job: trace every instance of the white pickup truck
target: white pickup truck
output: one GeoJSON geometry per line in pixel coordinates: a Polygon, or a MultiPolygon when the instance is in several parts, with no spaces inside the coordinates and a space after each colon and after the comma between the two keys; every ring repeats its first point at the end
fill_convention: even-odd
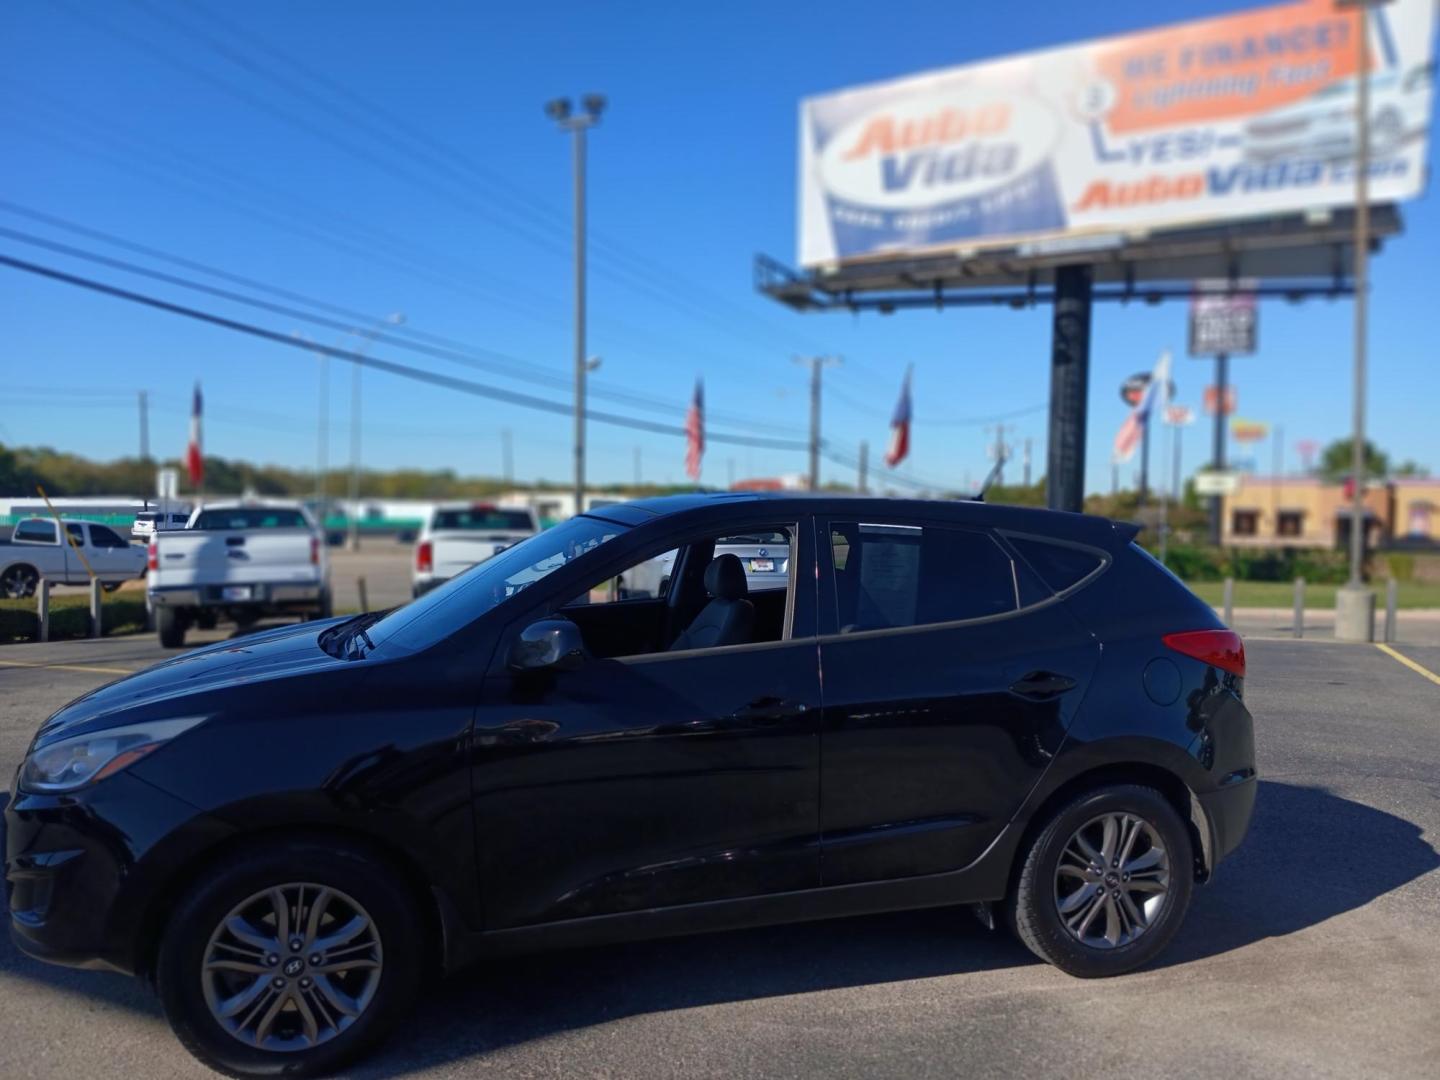
{"type": "Polygon", "coordinates": [[[95,522],[65,520],[66,537],[62,537],[54,519],[37,517],[19,520],[9,541],[0,541],[0,597],[21,598],[33,595],[42,577],[56,584],[83,585],[89,582],[89,573],[69,538],[73,537],[105,589],[111,592],[126,580],[144,576],[146,569],[146,549],[131,544],[111,527],[95,522]]]}
{"type": "Polygon", "coordinates": [[[412,584],[413,595],[417,597],[474,565],[539,532],[540,524],[534,509],[526,507],[507,507],[484,503],[456,503],[437,505],[422,529],[416,543],[412,584]]]}
{"type": "Polygon", "coordinates": [[[159,640],[167,648],[181,647],[190,625],[212,626],[222,614],[244,627],[265,616],[297,613],[310,618],[328,618],[332,609],[328,563],[322,533],[306,509],[300,503],[262,500],[204,504],[193,513],[185,530],[158,531],[149,542],[147,596],[154,609],[159,640]]]}

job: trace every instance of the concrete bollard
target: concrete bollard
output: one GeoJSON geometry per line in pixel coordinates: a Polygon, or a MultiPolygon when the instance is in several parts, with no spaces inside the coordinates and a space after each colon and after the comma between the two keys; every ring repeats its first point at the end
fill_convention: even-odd
{"type": "Polygon", "coordinates": [[[1233,577],[1225,577],[1223,587],[1223,622],[1227,627],[1231,627],[1233,622],[1233,603],[1234,581],[1233,577]]]}
{"type": "Polygon", "coordinates": [[[103,608],[101,583],[98,578],[92,578],[90,582],[90,638],[100,638],[103,634],[103,608]]]}
{"type": "Polygon", "coordinates": [[[41,578],[37,591],[38,640],[43,643],[49,641],[50,633],[50,590],[51,584],[48,579],[41,578]]]}
{"type": "Polygon", "coordinates": [[[1388,579],[1386,601],[1386,621],[1384,635],[1385,642],[1394,643],[1397,639],[1398,591],[1398,583],[1394,577],[1388,579]]]}
{"type": "Polygon", "coordinates": [[[1303,638],[1304,628],[1304,608],[1305,578],[1296,576],[1294,582],[1293,621],[1294,619],[1293,638],[1303,638]]]}
{"type": "Polygon", "coordinates": [[[359,606],[362,613],[369,611],[367,584],[364,576],[357,577],[357,588],[359,599],[359,606]]]}

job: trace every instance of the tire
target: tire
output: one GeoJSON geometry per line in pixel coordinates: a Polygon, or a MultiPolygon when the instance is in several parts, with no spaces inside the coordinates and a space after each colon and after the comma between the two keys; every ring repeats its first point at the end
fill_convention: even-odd
{"type": "Polygon", "coordinates": [[[1115,976],[1142,966],[1159,954],[1178,931],[1188,908],[1194,884],[1193,851],[1189,830],[1168,800],[1156,789],[1135,785],[1113,785],[1086,792],[1058,809],[1039,829],[1021,861],[1007,905],[1008,922],[1020,940],[1037,956],[1073,976],[1086,978],[1115,976]],[[1132,828],[1136,837],[1129,843],[1129,862],[1117,861],[1132,828]],[[1096,859],[1080,853],[1103,854],[1101,872],[1092,870],[1096,859]]]}
{"type": "MultiPolygon", "coordinates": [[[[287,841],[241,853],[209,872],[185,894],[171,915],[156,958],[156,986],[168,1020],[185,1049],[210,1068],[235,1077],[315,1076],[334,1072],[372,1049],[397,1025],[419,994],[426,969],[425,935],[411,892],[391,867],[361,851],[328,839],[287,841]],[[286,919],[307,939],[300,949],[262,954],[256,947],[257,966],[284,974],[206,970],[206,960],[247,954],[231,948],[245,943],[225,930],[238,911],[276,911],[271,897],[277,889],[285,899],[286,919]],[[325,970],[312,966],[310,941],[341,937],[336,926],[352,927],[358,914],[368,926],[334,947],[347,961],[369,967],[310,978],[304,972],[325,970]],[[217,1018],[216,1009],[261,985],[254,1017],[243,1007],[228,1022],[217,1018]],[[325,921],[311,937],[306,926],[321,889],[328,891],[325,921]],[[280,1004],[262,1046],[256,1035],[278,999],[280,1004]],[[330,1004],[337,989],[346,1005],[359,1011],[352,1018],[330,1004]],[[241,1034],[232,1034],[225,1024],[235,1024],[241,1034]]],[[[247,919],[249,929],[263,940],[274,934],[275,926],[247,919]]]]}
{"type": "Polygon", "coordinates": [[[102,582],[102,588],[105,593],[115,593],[121,586],[122,582],[102,582]]]}
{"type": "Polygon", "coordinates": [[[33,596],[40,581],[40,574],[36,568],[27,564],[19,563],[8,567],[0,577],[0,597],[21,599],[33,596]]]}
{"type": "Polygon", "coordinates": [[[325,620],[333,617],[333,597],[328,589],[321,594],[320,601],[314,618],[318,620],[325,620]]]}
{"type": "Polygon", "coordinates": [[[155,621],[160,645],[165,648],[175,649],[183,647],[186,633],[186,627],[178,610],[174,607],[159,606],[155,607],[155,621]]]}

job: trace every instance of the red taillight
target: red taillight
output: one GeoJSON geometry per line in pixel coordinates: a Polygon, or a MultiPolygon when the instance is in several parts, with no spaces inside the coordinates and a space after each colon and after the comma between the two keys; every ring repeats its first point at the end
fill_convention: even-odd
{"type": "Polygon", "coordinates": [[[416,570],[423,573],[433,571],[433,544],[429,541],[423,541],[417,546],[416,555],[416,570]]]}
{"type": "Polygon", "coordinates": [[[156,539],[152,538],[147,545],[147,569],[152,570],[158,570],[158,547],[156,539]]]}
{"type": "Polygon", "coordinates": [[[1243,678],[1246,672],[1246,663],[1243,641],[1236,632],[1221,629],[1172,633],[1162,637],[1163,643],[1169,648],[1243,678]]]}
{"type": "Polygon", "coordinates": [[[310,542],[310,561],[312,565],[319,565],[320,557],[320,538],[312,536],[310,542]]]}

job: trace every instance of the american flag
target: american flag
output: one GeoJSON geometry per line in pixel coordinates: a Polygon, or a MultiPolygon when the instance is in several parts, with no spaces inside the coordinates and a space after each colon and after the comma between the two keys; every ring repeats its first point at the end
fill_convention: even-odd
{"type": "Polygon", "coordinates": [[[194,389],[186,461],[187,470],[192,487],[198,490],[203,489],[204,470],[201,426],[203,403],[200,385],[198,380],[194,389]]]}
{"type": "Polygon", "coordinates": [[[1168,404],[1171,358],[1170,352],[1166,350],[1160,356],[1141,397],[1118,431],[1114,443],[1112,458],[1113,464],[1123,464],[1132,458],[1148,425],[1152,413],[1168,404]]]}
{"type": "Polygon", "coordinates": [[[697,378],[693,398],[686,416],[685,427],[687,446],[685,465],[686,472],[691,480],[698,481],[701,473],[701,462],[704,451],[704,411],[703,380],[697,378]]]}
{"type": "Polygon", "coordinates": [[[902,384],[900,395],[891,420],[891,439],[885,458],[888,467],[895,468],[909,453],[909,433],[912,416],[911,383],[913,364],[906,371],[902,384]]]}

